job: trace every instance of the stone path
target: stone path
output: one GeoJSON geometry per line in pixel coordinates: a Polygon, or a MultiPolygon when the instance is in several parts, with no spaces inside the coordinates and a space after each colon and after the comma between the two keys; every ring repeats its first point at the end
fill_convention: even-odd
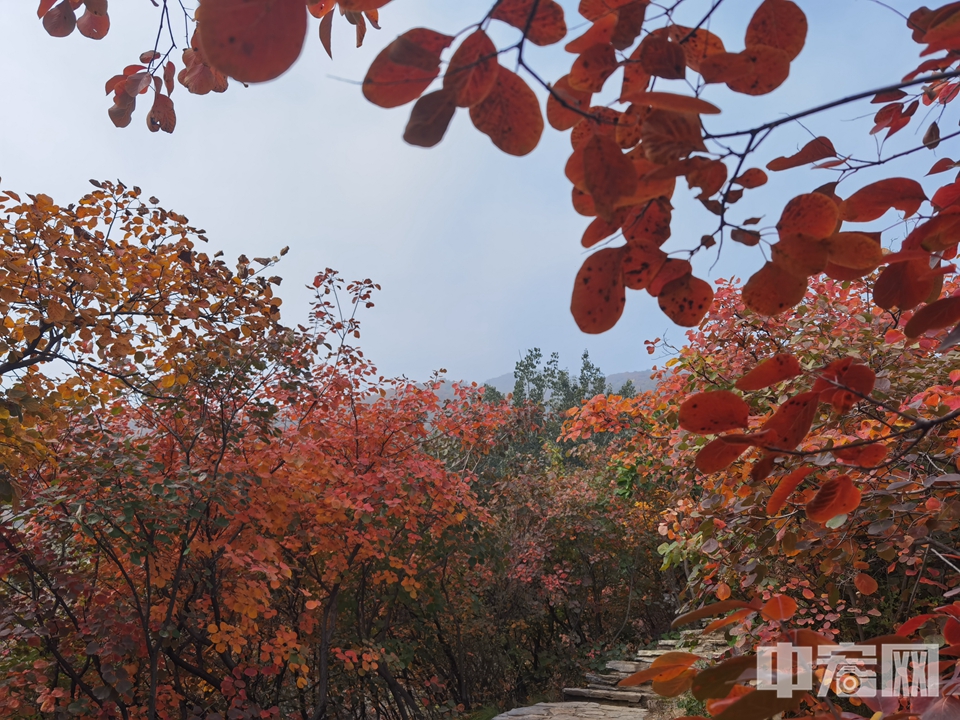
{"type": "Polygon", "coordinates": [[[678,650],[692,652],[709,659],[716,658],[728,648],[722,634],[701,635],[699,630],[683,632],[681,640],[661,640],[655,649],[639,651],[632,660],[606,662],[606,674],[589,673],[585,675],[586,687],[562,689],[565,702],[543,703],[532,706],[514,709],[496,716],[493,720],[654,720],[661,715],[663,701],[648,685],[620,689],[617,683],[631,674],[649,667],[653,660],[667,652],[678,650]]]}
{"type": "Polygon", "coordinates": [[[561,702],[557,703],[541,703],[533,706],[518,708],[496,716],[493,720],[643,720],[648,716],[648,710],[638,708],[604,705],[592,702],[561,702]]]}

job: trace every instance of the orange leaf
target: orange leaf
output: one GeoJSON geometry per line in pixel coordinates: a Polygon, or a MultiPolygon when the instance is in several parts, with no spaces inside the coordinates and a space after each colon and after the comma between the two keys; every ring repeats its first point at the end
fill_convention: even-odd
{"type": "Polygon", "coordinates": [[[57,0],[40,0],[37,12],[37,17],[42,18],[55,4],[57,0]]]}
{"type": "Polygon", "coordinates": [[[688,261],[674,258],[668,258],[647,288],[647,292],[654,297],[658,296],[665,286],[674,280],[692,273],[692,267],[688,261]]]}
{"type": "Polygon", "coordinates": [[[634,290],[640,290],[645,288],[657,274],[667,259],[667,255],[656,246],[646,246],[634,244],[622,248],[622,271],[624,283],[627,288],[634,290]]]}
{"type": "Polygon", "coordinates": [[[657,678],[653,680],[652,688],[659,696],[671,698],[681,695],[689,690],[698,671],[693,669],[686,669],[673,677],[666,679],[657,678]]]}
{"type": "Polygon", "coordinates": [[[500,66],[495,86],[484,101],[470,108],[470,116],[476,128],[490,137],[494,144],[504,152],[517,156],[525,155],[532,151],[538,143],[543,131],[543,120],[536,95],[520,77],[511,71],[500,66]]]}
{"type": "Polygon", "coordinates": [[[575,90],[569,85],[569,76],[563,76],[552,86],[550,94],[547,99],[546,112],[548,122],[554,129],[562,131],[570,129],[584,119],[583,113],[590,107],[591,93],[575,90]]]}
{"type": "Polygon", "coordinates": [[[832,235],[836,229],[839,216],[839,210],[835,202],[825,194],[814,192],[800,195],[789,201],[785,207],[776,228],[781,236],[799,233],[815,239],[824,239],[832,235]]]}
{"type": "Polygon", "coordinates": [[[651,79],[651,75],[644,69],[640,61],[640,52],[642,46],[638,46],[630,56],[624,63],[624,71],[623,82],[620,97],[620,102],[629,102],[633,97],[646,91],[651,79]]]}
{"type": "Polygon", "coordinates": [[[686,59],[686,65],[695,72],[700,72],[700,63],[710,56],[725,52],[724,44],[718,36],[702,28],[694,30],[688,27],[674,25],[669,27],[670,38],[683,49],[686,59]]]}
{"type": "Polygon", "coordinates": [[[745,44],[747,48],[759,45],[777,48],[786,52],[790,61],[797,57],[804,46],[807,30],[807,22],[805,14],[795,3],[788,0],[764,0],[751,19],[746,32],[745,44]]]}
{"type": "Polygon", "coordinates": [[[526,39],[536,45],[543,46],[550,45],[558,42],[566,36],[567,30],[562,7],[553,0],[500,0],[491,12],[491,17],[504,22],[524,32],[526,39]]]}
{"type": "Polygon", "coordinates": [[[649,75],[666,79],[681,79],[685,78],[686,57],[683,50],[678,44],[669,42],[666,38],[650,33],[642,42],[639,48],[639,61],[643,68],[649,75]]]}
{"type": "Polygon", "coordinates": [[[830,262],[838,266],[869,272],[879,267],[883,260],[883,252],[880,245],[867,235],[854,232],[839,232],[826,239],[825,244],[830,262]]]}
{"type": "Polygon", "coordinates": [[[418,98],[439,74],[441,52],[452,43],[453,38],[428,29],[416,28],[401,35],[381,51],[371,65],[363,82],[362,90],[365,97],[374,104],[384,108],[398,107],[418,98]]]}
{"type": "Polygon", "coordinates": [[[734,462],[752,445],[748,442],[732,441],[727,436],[722,436],[715,439],[702,448],[698,453],[695,460],[695,466],[702,472],[706,474],[722,471],[734,462]]]}
{"type": "Polygon", "coordinates": [[[636,170],[632,162],[624,154],[617,143],[608,137],[594,135],[583,147],[582,158],[585,190],[591,194],[600,217],[611,219],[617,201],[624,197],[629,197],[637,190],[638,180],[636,170]]]}
{"type": "Polygon", "coordinates": [[[763,95],[771,92],[783,84],[789,75],[790,67],[790,59],[788,54],[783,50],[763,45],[758,45],[742,51],[740,55],[746,63],[747,72],[736,76],[726,82],[727,86],[733,91],[753,96],[763,95]]]}
{"type": "Polygon", "coordinates": [[[665,198],[661,197],[629,208],[622,226],[624,236],[628,243],[636,243],[643,244],[652,243],[659,247],[671,236],[670,226],[672,214],[670,204],[665,198]]]}
{"type": "Polygon", "coordinates": [[[620,7],[617,14],[618,21],[610,42],[616,50],[624,51],[631,46],[642,31],[648,0],[635,0],[620,7]]]}
{"type": "Polygon", "coordinates": [[[694,394],[683,401],[679,409],[679,424],[682,429],[695,434],[714,434],[734,429],[747,427],[750,409],[740,396],[730,391],[720,390],[694,394]]]}
{"type": "Polygon", "coordinates": [[[850,513],[860,505],[861,493],[853,484],[848,475],[842,475],[825,482],[806,506],[806,513],[809,519],[815,522],[824,523],[837,516],[850,513]]]}
{"type": "Polygon", "coordinates": [[[575,90],[594,93],[601,91],[606,80],[619,66],[614,48],[608,44],[596,44],[577,57],[568,76],[568,84],[575,90]]]}
{"type": "Polygon", "coordinates": [[[714,294],[710,284],[703,280],[687,274],[666,284],[657,296],[660,309],[675,323],[683,327],[696,327],[711,308],[714,294]]]}
{"type": "Polygon", "coordinates": [[[878,466],[885,458],[888,452],[887,446],[877,443],[864,446],[849,448],[831,449],[837,460],[843,463],[863,467],[870,468],[878,466]]]}
{"type": "Polygon", "coordinates": [[[597,19],[594,23],[584,34],[568,43],[565,47],[565,51],[575,54],[580,54],[596,44],[610,44],[619,20],[618,13],[612,12],[597,19]]]}
{"type": "Polygon", "coordinates": [[[819,402],[819,392],[811,391],[793,396],[780,405],[772,417],[765,422],[761,429],[767,433],[767,438],[764,444],[768,447],[786,450],[791,450],[799,444],[809,431],[816,413],[819,402]]]}
{"type": "Polygon", "coordinates": [[[806,278],[824,271],[828,264],[828,250],[825,240],[820,240],[798,233],[781,235],[780,241],[771,246],[772,262],[786,272],[797,277],[806,278]]]}
{"type": "Polygon", "coordinates": [[[957,167],[957,163],[949,158],[942,158],[935,163],[928,172],[927,175],[937,174],[957,167]]]}
{"type": "Polygon", "coordinates": [[[200,40],[207,63],[221,72],[242,82],[263,82],[276,78],[288,69],[298,58],[302,49],[307,29],[307,12],[304,0],[203,0],[196,12],[200,40]]]}
{"type": "Polygon", "coordinates": [[[720,602],[707,605],[679,616],[671,623],[671,628],[675,629],[708,617],[712,617],[736,609],[752,607],[755,611],[760,606],[740,600],[726,600],[720,602]]]}
{"type": "Polygon", "coordinates": [[[763,361],[749,372],[738,380],[735,386],[742,391],[750,391],[762,389],[800,375],[802,371],[799,361],[792,354],[780,353],[763,361]]]}
{"type": "Polygon", "coordinates": [[[605,332],[614,326],[622,314],[625,303],[625,291],[622,278],[621,263],[622,252],[620,248],[604,248],[587,258],[576,277],[571,304],[571,311],[578,326],[584,332],[594,334],[605,332]]]}
{"type": "Polygon", "coordinates": [[[731,596],[731,591],[729,586],[726,582],[722,582],[717,585],[715,593],[718,599],[722,601],[727,599],[731,596]]]}
{"type": "Polygon", "coordinates": [[[762,170],[758,168],[750,168],[739,176],[735,178],[732,182],[748,189],[756,188],[765,184],[768,179],[767,174],[762,170]]]}
{"type": "Polygon", "coordinates": [[[720,618],[710,623],[703,629],[702,633],[705,634],[713,632],[729,625],[739,623],[757,612],[755,608],[746,608],[733,613],[723,618],[720,618]]]}
{"type": "Polygon", "coordinates": [[[780,171],[819,161],[826,158],[836,157],[837,153],[832,143],[828,138],[821,136],[807,143],[802,149],[792,156],[778,157],[766,165],[767,169],[774,171],[780,171]]]}
{"type": "Polygon", "coordinates": [[[609,222],[601,218],[595,218],[587,227],[582,237],[581,242],[583,247],[588,248],[594,245],[617,232],[620,228],[619,215],[609,222]]]}
{"type": "Polygon", "coordinates": [[[745,305],[761,315],[772,316],[781,313],[798,304],[806,294],[807,286],[806,278],[793,275],[772,262],[768,262],[746,282],[741,292],[745,305]]]}
{"type": "Polygon", "coordinates": [[[952,326],[960,322],[960,297],[945,297],[919,309],[905,326],[904,331],[905,335],[910,338],[918,337],[930,330],[952,326]]]}
{"type": "Polygon", "coordinates": [[[792,617],[796,612],[798,607],[796,602],[788,596],[782,595],[774,595],[760,610],[761,614],[770,621],[785,621],[792,617]]]}
{"type": "Polygon", "coordinates": [[[443,80],[444,88],[452,90],[456,93],[456,107],[472,107],[485,99],[495,86],[498,72],[497,49],[485,32],[478,30],[465,39],[452,56],[443,80]]]}
{"type": "Polygon", "coordinates": [[[646,158],[652,162],[663,165],[683,158],[695,151],[705,151],[700,123],[697,115],[693,114],[673,112],[659,109],[653,111],[643,122],[643,142],[641,146],[646,158]]]}
{"type": "Polygon", "coordinates": [[[411,145],[422,147],[433,147],[441,141],[455,112],[457,105],[457,95],[453,90],[443,89],[425,95],[418,99],[412,110],[410,118],[404,132],[403,139],[411,145]]]}
{"type": "Polygon", "coordinates": [[[801,466],[782,478],[776,489],[769,498],[766,509],[768,516],[774,516],[778,514],[786,503],[787,500],[804,479],[811,473],[815,472],[815,468],[809,467],[801,466]]]}
{"type": "Polygon", "coordinates": [[[638,105],[645,106],[682,113],[701,114],[718,114],[722,111],[714,105],[697,97],[664,92],[641,92],[632,96],[631,100],[638,105]]]}
{"type": "Polygon", "coordinates": [[[873,183],[857,191],[846,200],[843,220],[851,222],[869,222],[880,218],[891,208],[901,210],[907,218],[916,213],[922,203],[927,199],[921,186],[917,181],[906,178],[890,178],[873,183]]]}
{"type": "Polygon", "coordinates": [[[878,583],[870,576],[864,573],[859,573],[854,580],[854,584],[861,593],[865,595],[871,595],[878,590],[878,583]]]}

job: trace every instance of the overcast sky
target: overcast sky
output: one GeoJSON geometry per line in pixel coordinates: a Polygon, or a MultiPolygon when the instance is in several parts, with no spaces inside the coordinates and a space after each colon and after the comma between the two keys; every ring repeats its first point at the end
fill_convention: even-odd
{"type": "MultiPolygon", "coordinates": [[[[230,255],[271,255],[287,244],[292,248],[279,267],[285,322],[304,319],[308,294],[303,288],[318,270],[332,266],[348,278],[370,277],[384,286],[375,308],[364,315],[362,346],[385,374],[424,379],[433,369],[447,368],[451,377],[481,381],[508,371],[529,346],[557,352],[573,367],[585,347],[608,374],[651,366],[642,341],[658,336],[683,341],[645,292],[628,294],[627,310],[615,330],[598,337],[580,333],[568,311],[573,279],[585,255],[578,241],[588,221],[570,207],[570,185],[562,173],[569,151],[568,135],[547,128],[539,147],[525,159],[505,156],[473,128],[466,111],[460,111],[441,145],[429,151],[404,145],[401,137],[410,107],[386,111],[367,102],[353,81],[360,81],[376,53],[399,33],[418,25],[454,34],[484,15],[492,0],[396,0],[381,11],[382,31],[369,31],[364,48],[353,48],[352,28],[339,16],[334,27],[334,61],[323,54],[314,20],[299,62],[277,81],[248,88],[233,83],[225,95],[192,96],[179,84],[173,94],[179,123],[173,135],[150,133],[145,126],[146,107],[139,107],[129,128],[118,130],[108,121],[104,82],[153,46],[158,14],[149,0],[116,0],[110,4],[112,31],[99,43],[75,34],[63,40],[47,36],[36,16],[36,0],[0,1],[0,65],[3,69],[3,114],[0,123],[0,171],[5,189],[47,193],[66,205],[88,190],[88,178],[117,179],[139,186],[208,231],[212,248],[230,255]]],[[[741,129],[854,92],[894,82],[916,65],[919,50],[897,13],[870,0],[797,0],[811,21],[807,43],[784,86],[764,98],[742,98],[716,86],[703,96],[724,108],[723,116],[708,118],[709,129],[741,129]]],[[[766,215],[772,225],[787,198],[832,180],[828,172],[796,169],[775,177],[768,187],[749,192],[735,216],[766,215]]],[[[876,107],[863,103],[806,122],[812,133],[830,135],[841,152],[876,153],[868,133],[876,107]]],[[[681,180],[676,195],[672,249],[690,248],[715,227],[714,218],[694,203],[681,180]]],[[[729,247],[711,271],[715,256],[698,256],[694,270],[704,278],[747,276],[764,262],[760,250],[729,247]]],[[[710,22],[732,51],[742,50],[743,31],[759,0],[727,0],[710,22]]],[[[803,127],[786,127],[757,154],[758,165],[793,151],[811,137],[803,127]]],[[[573,58],[557,46],[529,54],[545,78],[555,79],[568,71],[573,58]]],[[[924,173],[937,157],[926,150],[914,163],[924,173]]],[[[570,26],[577,25],[576,0],[563,0],[570,26]]],[[[509,44],[516,32],[501,25],[496,37],[509,44]]],[[[888,1],[889,6],[909,12],[917,2],[888,1]]],[[[698,19],[709,2],[688,0],[698,19]]],[[[608,82],[611,96],[620,89],[618,75],[608,82]]],[[[911,126],[903,144],[920,141],[911,126]]],[[[851,182],[849,194],[865,181],[851,182]]]]}

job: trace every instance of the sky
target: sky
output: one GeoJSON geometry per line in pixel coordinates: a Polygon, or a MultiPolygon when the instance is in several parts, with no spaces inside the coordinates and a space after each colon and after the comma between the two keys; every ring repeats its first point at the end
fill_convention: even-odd
{"type": "MultiPolygon", "coordinates": [[[[146,130],[146,107],[139,107],[129,128],[117,129],[108,121],[104,82],[153,46],[159,13],[149,0],[111,2],[112,31],[102,40],[48,37],[36,16],[36,0],[0,1],[0,65],[3,69],[4,110],[0,124],[0,172],[2,187],[22,192],[45,192],[64,205],[88,192],[88,178],[115,179],[138,186],[207,231],[211,253],[222,249],[228,257],[273,255],[290,246],[276,273],[282,276],[283,319],[288,325],[305,320],[310,294],[305,287],[324,267],[336,268],[346,278],[371,278],[382,285],[375,308],[362,314],[362,347],[385,375],[423,379],[443,367],[451,378],[481,381],[508,372],[529,347],[560,353],[563,363],[575,367],[584,348],[607,374],[651,367],[643,340],[659,337],[682,344],[684,330],[672,326],[645,292],[629,292],[624,316],[613,330],[597,337],[580,333],[568,310],[573,278],[587,254],[578,240],[590,220],[574,213],[563,168],[570,151],[568,135],[547,128],[537,150],[522,159],[505,155],[471,125],[467,111],[459,111],[440,146],[426,150],[405,145],[401,138],[411,106],[386,111],[365,101],[358,85],[376,54],[400,32],[421,25],[454,35],[484,16],[493,0],[394,0],[381,11],[381,31],[369,30],[363,48],[353,48],[353,28],[337,16],[333,32],[333,61],[323,53],[313,20],[301,59],[278,80],[246,88],[236,82],[222,95],[193,96],[178,84],[173,94],[178,120],[173,135],[146,130]]],[[[807,44],[783,87],[760,99],[738,96],[722,87],[710,87],[703,96],[725,110],[705,121],[710,131],[745,129],[849,94],[893,83],[917,64],[920,47],[912,42],[902,18],[917,2],[797,0],[810,22],[807,44]]],[[[867,136],[876,107],[862,102],[781,129],[755,156],[758,167],[779,155],[790,154],[814,135],[828,134],[842,154],[876,155],[875,139],[867,136]]],[[[833,179],[829,172],[803,168],[776,175],[766,187],[749,191],[735,217],[763,216],[772,226],[787,199],[833,179]]],[[[748,276],[763,264],[762,248],[743,248],[727,242],[721,255],[702,253],[694,260],[695,274],[708,279],[748,276]]],[[[694,248],[716,220],[695,202],[681,180],[676,193],[671,251],[694,248]]],[[[759,0],[727,0],[712,17],[710,27],[734,51],[742,49],[744,29],[759,0]]],[[[568,72],[574,57],[557,46],[531,49],[527,56],[543,77],[555,79],[568,72]]],[[[901,169],[922,175],[939,154],[908,157],[901,169]]],[[[678,17],[694,24],[710,6],[705,0],[686,0],[689,11],[678,17]]],[[[503,46],[515,42],[516,30],[494,23],[493,37],[503,46]]],[[[582,29],[574,0],[563,0],[569,26],[582,29]]],[[[619,73],[609,80],[602,101],[612,100],[619,88],[619,73]]],[[[908,147],[920,141],[912,126],[897,141],[908,147]]],[[[673,80],[657,88],[690,93],[683,83],[673,80]]],[[[866,183],[867,175],[850,180],[850,192],[866,183]]]]}

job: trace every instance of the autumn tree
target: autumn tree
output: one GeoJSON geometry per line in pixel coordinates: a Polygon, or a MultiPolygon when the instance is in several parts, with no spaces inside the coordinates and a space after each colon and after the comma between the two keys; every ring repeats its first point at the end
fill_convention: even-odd
{"type": "MultiPolygon", "coordinates": [[[[903,158],[949,147],[957,133],[941,133],[940,120],[957,94],[960,50],[960,4],[916,8],[905,17],[904,42],[914,42],[924,59],[883,86],[840,98],[827,96],[806,111],[721,131],[712,128],[730,93],[763,96],[787,82],[793,62],[802,62],[808,29],[808,15],[792,0],[764,0],[739,15],[744,38],[720,37],[709,30],[711,18],[730,9],[728,2],[706,3],[687,25],[675,20],[690,2],[663,7],[641,0],[581,0],[577,12],[590,26],[564,46],[573,57],[569,73],[556,79],[542,77],[525,52],[530,45],[553,46],[567,38],[567,17],[555,0],[498,0],[470,27],[450,35],[421,27],[403,33],[378,55],[362,84],[364,97],[383,108],[414,103],[404,138],[417,146],[437,145],[458,108],[468,109],[472,123],[505,153],[524,156],[539,143],[545,118],[531,83],[547,92],[546,120],[554,129],[570,132],[572,151],[565,167],[575,210],[591,220],[580,241],[585,248],[604,245],[587,257],[575,278],[570,310],[583,332],[604,333],[620,319],[628,290],[646,290],[668,317],[680,326],[698,327],[714,306],[714,287],[694,275],[692,260],[735,243],[757,248],[757,269],[737,293],[763,329],[796,317],[796,329],[782,348],[762,343],[753,367],[718,373],[693,396],[676,401],[681,430],[711,439],[699,452],[689,473],[724,473],[731,492],[746,499],[786,460],[824,455],[824,465],[792,468],[772,507],[778,511],[802,503],[806,519],[823,533],[820,573],[830,577],[840,556],[874,567],[855,549],[838,547],[860,516],[884,522],[887,471],[912,473],[909,443],[925,446],[943,432],[952,432],[953,409],[929,416],[885,398],[866,345],[844,335],[837,338],[838,356],[814,358],[799,352],[820,339],[821,328],[792,308],[802,308],[809,289],[864,280],[857,298],[889,323],[873,340],[945,354],[960,341],[960,300],[953,296],[960,185],[939,175],[956,167],[948,156],[930,164],[930,181],[911,176],[903,158]],[[667,251],[678,178],[714,217],[694,249],[667,251]],[[873,120],[862,128],[884,142],[864,158],[830,140],[823,113],[836,107],[868,108],[873,120]],[[748,192],[789,170],[810,165],[828,172],[831,181],[813,180],[783,207],[755,207],[748,192]],[[803,147],[771,147],[785,128],[802,121],[812,137],[803,147]],[[493,22],[509,25],[519,33],[516,42],[497,48],[486,31],[493,22]],[[871,431],[862,438],[848,420],[865,407],[871,431]],[[748,477],[728,469],[745,453],[755,453],[748,477]],[[752,396],[789,381],[771,407],[752,396]],[[900,131],[912,126],[923,134],[921,142],[900,131]],[[820,431],[825,416],[840,430],[820,431]],[[827,431],[834,448],[816,445],[827,431]],[[762,225],[765,216],[779,218],[774,226],[762,225]]],[[[128,125],[138,96],[153,92],[149,128],[173,130],[172,92],[176,78],[194,94],[226,89],[227,76],[248,84],[277,77],[298,58],[312,15],[320,19],[320,39],[328,46],[336,10],[356,28],[358,40],[390,0],[347,0],[303,4],[300,0],[201,0],[192,35],[151,49],[106,84],[115,101],[109,115],[117,125],[128,125]],[[169,60],[177,42],[184,43],[181,71],[169,60]]],[[[728,676],[735,665],[707,676],[686,665],[653,673],[672,690],[699,686],[719,718],[765,718],[796,707],[801,697],[775,701],[728,676]]],[[[73,0],[43,0],[38,11],[49,34],[102,36],[108,27],[106,2],[86,0],[84,14],[77,20],[73,0]]],[[[759,593],[749,600],[729,599],[702,615],[727,607],[759,613],[772,624],[771,636],[816,644],[830,639],[790,625],[797,602],[781,593],[764,600],[759,593]]],[[[904,636],[936,622],[955,656],[956,604],[944,606],[898,628],[904,636]]],[[[958,703],[945,684],[942,697],[912,704],[908,711],[929,720],[956,716],[958,703]]],[[[949,453],[935,446],[926,462],[949,462],[949,453]]],[[[160,8],[161,30],[174,28],[166,2],[160,8]]],[[[788,538],[799,509],[783,518],[788,538]]],[[[816,6],[817,18],[830,18],[831,8],[816,6]]],[[[940,491],[935,480],[917,495],[940,491]]],[[[746,580],[754,568],[734,567],[746,580]]],[[[941,513],[934,502],[922,512],[941,513]]],[[[858,590],[873,588],[862,578],[858,590]]],[[[909,380],[909,368],[896,367],[909,380]]]]}

